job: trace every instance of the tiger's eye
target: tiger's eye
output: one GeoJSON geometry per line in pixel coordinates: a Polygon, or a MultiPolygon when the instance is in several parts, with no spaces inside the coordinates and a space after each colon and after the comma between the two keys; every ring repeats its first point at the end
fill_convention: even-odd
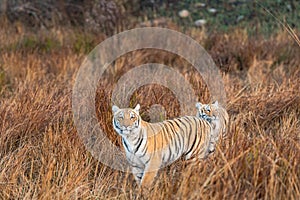
{"type": "Polygon", "coordinates": [[[135,118],[135,116],[131,116],[130,119],[130,120],[134,120],[135,118]]]}

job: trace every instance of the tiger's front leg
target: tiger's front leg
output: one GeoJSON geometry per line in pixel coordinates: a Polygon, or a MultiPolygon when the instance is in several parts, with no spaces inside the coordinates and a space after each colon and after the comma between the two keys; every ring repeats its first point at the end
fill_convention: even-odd
{"type": "Polygon", "coordinates": [[[161,165],[161,161],[160,156],[156,156],[152,157],[148,164],[146,166],[142,180],[141,185],[143,188],[150,189],[154,180],[161,165]]]}
{"type": "Polygon", "coordinates": [[[149,188],[147,189],[151,188],[153,182],[155,177],[156,177],[157,173],[157,170],[152,171],[146,172],[145,172],[143,177],[142,179],[141,186],[144,188],[149,188]]]}
{"type": "Polygon", "coordinates": [[[132,166],[132,173],[136,181],[139,186],[141,185],[142,179],[144,175],[144,168],[137,166],[132,166]]]}

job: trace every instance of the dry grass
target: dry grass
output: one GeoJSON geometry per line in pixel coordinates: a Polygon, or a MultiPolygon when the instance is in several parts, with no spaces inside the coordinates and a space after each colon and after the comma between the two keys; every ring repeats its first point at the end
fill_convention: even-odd
{"type": "MultiPolygon", "coordinates": [[[[1,29],[0,38],[1,47],[0,72],[0,199],[34,198],[57,199],[107,199],[137,199],[141,198],[164,199],[298,199],[300,195],[300,97],[299,93],[300,83],[300,62],[299,57],[300,49],[294,41],[289,39],[287,33],[283,32],[267,40],[260,38],[250,38],[242,31],[238,30],[228,35],[217,34],[206,37],[202,31],[188,30],[192,36],[208,49],[217,64],[224,71],[223,78],[227,94],[227,105],[231,120],[228,129],[228,136],[222,141],[214,155],[204,161],[192,166],[179,161],[164,169],[160,172],[150,196],[142,196],[130,174],[112,170],[98,162],[85,148],[78,136],[72,120],[71,101],[72,85],[86,49],[79,45],[79,51],[73,49],[77,41],[76,34],[71,31],[53,31],[50,37],[60,45],[46,50],[36,47],[22,45],[17,48],[12,48],[13,44],[27,37],[26,33],[13,33],[13,29],[1,29]]],[[[155,61],[174,66],[194,85],[200,100],[208,101],[209,93],[199,77],[192,77],[187,62],[166,53],[152,51],[138,51],[120,58],[116,63],[114,70],[108,73],[117,77],[137,64],[155,61]]],[[[161,103],[168,106],[168,117],[175,117],[178,113],[178,103],[169,91],[156,85],[142,88],[136,92],[131,102],[134,105],[138,100],[144,108],[142,114],[147,118],[146,108],[154,103],[161,103]]],[[[111,117],[109,96],[105,96],[103,92],[110,92],[113,85],[107,82],[100,83],[97,99],[97,109],[106,115],[99,115],[99,121],[112,140],[118,139],[111,126],[111,117]]],[[[94,45],[104,38],[93,36],[91,41],[94,45]]],[[[45,33],[38,33],[34,36],[38,40],[44,37],[45,33]]]]}

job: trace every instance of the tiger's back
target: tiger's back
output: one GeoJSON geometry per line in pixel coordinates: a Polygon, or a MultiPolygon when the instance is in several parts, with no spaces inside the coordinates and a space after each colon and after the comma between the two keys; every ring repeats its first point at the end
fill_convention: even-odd
{"type": "Polygon", "coordinates": [[[142,148],[147,148],[147,153],[152,155],[159,154],[156,156],[161,156],[162,165],[166,165],[171,163],[183,156],[187,160],[193,158],[202,159],[207,156],[207,149],[208,143],[210,139],[210,134],[205,134],[211,131],[211,127],[207,121],[200,119],[194,116],[185,116],[187,117],[176,118],[172,120],[167,120],[163,122],[157,123],[148,123],[146,122],[142,123],[142,131],[147,132],[147,144],[139,150],[144,153],[144,149],[142,148]]]}

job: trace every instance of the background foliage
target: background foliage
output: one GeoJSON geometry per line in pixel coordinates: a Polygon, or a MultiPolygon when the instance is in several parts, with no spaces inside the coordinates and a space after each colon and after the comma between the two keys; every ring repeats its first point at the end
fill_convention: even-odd
{"type": "MultiPolygon", "coordinates": [[[[221,1],[138,1],[119,0],[87,1],[53,1],[3,0],[1,5],[0,36],[0,199],[105,199],[109,198],[122,199],[247,199],[298,199],[300,195],[300,99],[299,95],[300,81],[300,48],[296,40],[299,35],[299,1],[263,1],[258,4],[252,1],[241,0],[221,1]],[[129,173],[115,171],[103,165],[86,150],[74,127],[71,106],[72,87],[78,70],[85,56],[99,43],[114,33],[131,28],[146,26],[160,26],[183,32],[198,41],[210,54],[221,71],[227,95],[227,107],[230,117],[227,137],[221,141],[215,153],[207,159],[193,165],[188,165],[181,160],[166,168],[161,170],[149,196],[140,191],[129,173]],[[279,20],[286,21],[291,28],[289,33],[266,11],[260,5],[270,10],[279,20]],[[207,24],[196,28],[193,22],[199,18],[207,19],[207,24]],[[190,14],[187,18],[181,18],[177,13],[186,8],[190,14]],[[214,15],[207,10],[214,7],[217,11],[214,15]],[[244,17],[237,22],[239,15],[244,17]],[[204,8],[198,3],[205,3],[204,8]]],[[[119,138],[114,132],[111,125],[111,104],[109,95],[115,85],[114,80],[130,69],[143,63],[158,62],[175,68],[186,77],[195,89],[200,101],[208,102],[210,94],[202,80],[200,75],[195,75],[186,61],[172,54],[155,50],[144,50],[131,52],[117,59],[107,72],[107,80],[100,81],[96,101],[99,123],[116,145],[120,145],[119,138]]],[[[131,100],[131,107],[140,101],[142,108],[141,114],[145,120],[149,120],[148,107],[159,102],[167,108],[168,117],[172,118],[178,115],[178,105],[171,92],[157,85],[148,85],[137,90],[131,100]]]]}

